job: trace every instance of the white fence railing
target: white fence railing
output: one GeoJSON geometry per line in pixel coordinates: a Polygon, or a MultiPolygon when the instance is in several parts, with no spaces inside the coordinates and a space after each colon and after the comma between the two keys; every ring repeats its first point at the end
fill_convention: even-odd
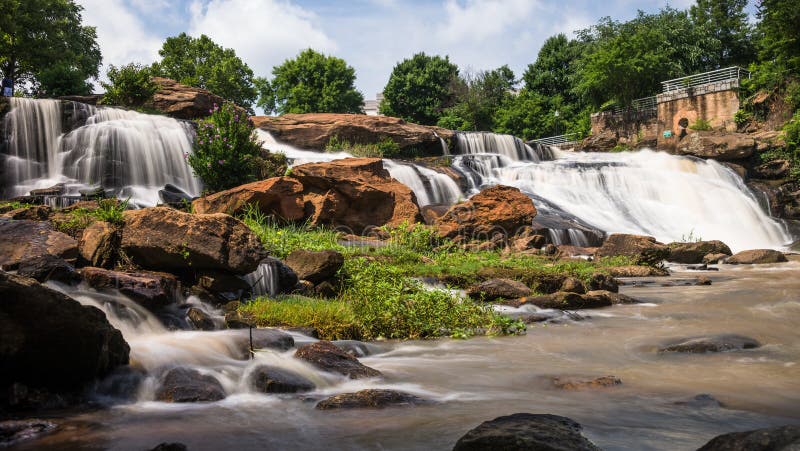
{"type": "Polygon", "coordinates": [[[649,97],[633,100],[628,108],[624,107],[616,106],[612,111],[613,114],[622,114],[626,112],[637,112],[657,109],[657,100],[655,96],[651,96],[653,97],[649,97]]]}
{"type": "Polygon", "coordinates": [[[574,144],[578,142],[581,136],[577,133],[570,133],[568,134],[548,137],[536,139],[528,141],[529,144],[540,144],[546,146],[554,146],[559,147],[574,144]]]}
{"type": "Polygon", "coordinates": [[[735,66],[726,68],[679,78],[661,82],[663,93],[679,90],[712,83],[737,80],[751,77],[751,73],[745,69],[735,66]]]}

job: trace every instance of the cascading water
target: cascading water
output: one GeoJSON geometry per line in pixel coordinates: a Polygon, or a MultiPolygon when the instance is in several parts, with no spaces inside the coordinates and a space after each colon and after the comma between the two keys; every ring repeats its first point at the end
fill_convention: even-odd
{"type": "MultiPolygon", "coordinates": [[[[453,164],[483,185],[503,184],[517,187],[532,196],[541,213],[567,214],[594,228],[607,232],[635,233],[651,235],[664,242],[680,240],[689,235],[722,240],[735,250],[754,248],[779,248],[790,242],[791,238],[782,225],[770,217],[760,206],[756,198],[733,171],[712,160],[707,161],[646,150],[637,152],[609,153],[566,152],[528,146],[511,136],[486,133],[457,134],[457,148],[461,154],[453,164]],[[548,204],[543,209],[537,200],[544,200],[548,204]]],[[[558,232],[551,239],[562,240],[575,235],[574,231],[558,232]]]]}
{"type": "Polygon", "coordinates": [[[89,115],[83,125],[65,134],[62,125],[64,119],[63,102],[52,100],[37,100],[12,98],[12,108],[4,120],[6,135],[6,149],[3,162],[5,185],[4,193],[7,197],[25,195],[32,189],[46,188],[61,183],[65,184],[66,195],[78,195],[80,190],[101,187],[121,197],[130,198],[134,205],[149,206],[159,203],[158,191],[169,183],[194,196],[200,194],[200,181],[194,177],[184,157],[192,150],[192,129],[190,124],[162,116],[148,115],[114,108],[85,106],[89,115]]]}
{"type": "Polygon", "coordinates": [[[265,296],[275,296],[279,290],[279,283],[277,271],[277,262],[272,259],[268,259],[261,262],[255,271],[244,276],[244,280],[252,287],[252,297],[265,296]]]}

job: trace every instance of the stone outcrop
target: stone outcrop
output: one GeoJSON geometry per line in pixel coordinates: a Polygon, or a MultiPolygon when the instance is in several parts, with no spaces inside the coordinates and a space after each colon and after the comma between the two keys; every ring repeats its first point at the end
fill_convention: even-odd
{"type": "MultiPolygon", "coordinates": [[[[215,105],[222,105],[226,100],[204,89],[188,86],[167,78],[152,77],[158,88],[148,106],[172,117],[180,119],[196,119],[208,116],[215,105]]],[[[244,109],[240,109],[242,114],[246,113],[244,109]]]]}
{"type": "Polygon", "coordinates": [[[507,237],[516,235],[518,230],[530,225],[537,212],[531,199],[516,188],[501,185],[497,185],[483,190],[468,200],[455,205],[436,221],[441,236],[451,238],[460,235],[470,240],[491,238],[494,233],[498,232],[507,237]]]}
{"type": "Polygon", "coordinates": [[[349,114],[313,113],[311,114],[288,114],[276,117],[260,116],[251,118],[257,127],[270,132],[276,139],[300,148],[324,151],[331,138],[335,137],[353,144],[376,144],[390,137],[402,149],[415,149],[429,155],[442,155],[443,151],[439,137],[449,141],[454,133],[449,130],[410,123],[398,118],[383,116],[373,116],[349,114]]]}
{"type": "Polygon", "coordinates": [[[194,200],[192,204],[195,213],[205,214],[216,213],[224,213],[235,215],[242,213],[248,205],[252,205],[260,210],[264,214],[291,221],[303,219],[304,215],[303,199],[302,195],[303,185],[295,179],[287,177],[277,177],[247,184],[194,200]]]}
{"type": "Polygon", "coordinates": [[[722,254],[730,256],[732,253],[729,247],[723,242],[716,240],[710,241],[686,242],[674,242],[667,245],[669,249],[669,254],[668,261],[673,262],[687,264],[697,264],[702,263],[705,256],[709,254],[722,254]]]}
{"type": "Polygon", "coordinates": [[[300,280],[307,280],[315,284],[320,283],[331,278],[336,275],[344,263],[344,258],[342,254],[336,251],[329,250],[321,251],[309,251],[300,249],[292,252],[286,257],[286,265],[294,271],[300,280]]]}
{"type": "Polygon", "coordinates": [[[765,264],[787,262],[787,258],[782,252],[770,249],[756,249],[752,250],[746,250],[737,253],[725,260],[725,264],[765,264]]]}
{"type": "Polygon", "coordinates": [[[191,269],[196,270],[219,270],[239,274],[246,274],[255,270],[261,260],[266,257],[266,252],[256,235],[243,223],[226,214],[213,214],[205,215],[184,213],[170,208],[158,207],[124,212],[125,224],[121,243],[121,247],[125,254],[141,267],[166,271],[191,269]]]}
{"type": "Polygon", "coordinates": [[[81,260],[85,263],[96,267],[111,268],[115,264],[121,239],[121,230],[117,226],[105,221],[96,221],[84,230],[79,241],[78,248],[81,260]]]}
{"type": "Polygon", "coordinates": [[[603,244],[594,254],[598,257],[621,256],[627,256],[635,259],[637,264],[655,266],[659,264],[669,256],[670,252],[669,248],[663,244],[656,241],[654,237],[640,235],[624,234],[611,234],[603,244]]]}
{"type": "Polygon", "coordinates": [[[282,368],[263,365],[254,369],[251,377],[253,387],[260,392],[267,393],[292,393],[312,391],[316,386],[305,377],[291,371],[282,368]]]}
{"type": "Polygon", "coordinates": [[[196,370],[188,368],[178,367],[169,370],[162,375],[159,386],[155,394],[155,399],[159,401],[175,403],[198,402],[211,402],[220,400],[226,397],[224,389],[219,381],[212,376],[202,374],[196,370]]]}
{"type": "Polygon", "coordinates": [[[58,257],[48,254],[44,254],[25,261],[21,262],[17,270],[18,275],[34,279],[41,283],[51,280],[67,283],[79,282],[80,278],[73,265],[58,257]]]}
{"type": "Polygon", "coordinates": [[[760,179],[775,180],[784,178],[788,175],[792,164],[788,160],[782,159],[778,159],[756,166],[753,170],[753,178],[760,179]]]}
{"type": "Polygon", "coordinates": [[[411,394],[393,390],[383,389],[366,389],[353,393],[347,393],[335,395],[321,401],[316,405],[316,409],[323,410],[362,408],[370,408],[377,409],[389,407],[408,407],[416,405],[428,404],[429,402],[417,396],[411,394]]]}
{"type": "Polygon", "coordinates": [[[298,180],[304,188],[303,192],[305,216],[311,225],[324,225],[349,228],[356,234],[362,234],[372,227],[387,225],[393,226],[406,222],[411,224],[423,221],[415,195],[411,189],[391,177],[389,173],[384,167],[381,159],[373,158],[349,158],[325,163],[310,163],[297,166],[292,169],[292,177],[298,180]]]}
{"type": "Polygon", "coordinates": [[[604,292],[610,295],[598,295],[597,292],[589,292],[593,294],[581,294],[570,292],[559,291],[551,294],[538,296],[531,296],[519,299],[514,305],[532,304],[540,308],[563,310],[571,310],[601,308],[613,305],[612,292],[604,292]]]}
{"type": "Polygon", "coordinates": [[[320,341],[314,343],[302,346],[295,352],[295,357],[308,362],[321,370],[345,375],[352,379],[382,376],[380,372],[374,369],[361,364],[356,358],[340,349],[329,341],[320,341]]]}
{"type": "Polygon", "coordinates": [[[800,426],[794,425],[781,426],[783,427],[768,428],[724,434],[716,437],[697,450],[699,451],[787,451],[800,449],[800,426]]]}
{"type": "Polygon", "coordinates": [[[508,451],[541,450],[599,451],[600,449],[582,435],[580,424],[568,418],[556,415],[544,414],[517,413],[512,415],[498,417],[493,420],[484,422],[461,437],[455,445],[452,451],[488,451],[501,450],[508,451]]]}
{"type": "Polygon", "coordinates": [[[757,340],[748,337],[732,334],[698,337],[682,339],[659,348],[659,352],[666,353],[670,352],[683,353],[710,353],[750,349],[757,348],[761,346],[757,340]]]}
{"type": "Polygon", "coordinates": [[[13,383],[19,383],[29,387],[72,392],[82,389],[84,385],[107,374],[115,368],[128,363],[129,347],[118,330],[111,326],[102,311],[94,307],[82,305],[68,296],[39,284],[35,280],[10,274],[0,271],[0,344],[0,385],[3,389],[13,383]]]}
{"type": "Polygon", "coordinates": [[[514,299],[524,297],[531,294],[530,288],[523,283],[515,280],[507,279],[491,279],[483,282],[470,288],[467,293],[472,299],[478,299],[489,302],[499,299],[514,299]]]}
{"type": "Polygon", "coordinates": [[[724,160],[740,160],[748,158],[753,154],[756,148],[756,143],[755,139],[745,134],[729,132],[708,131],[692,132],[677,144],[676,153],[683,155],[688,155],[705,158],[724,160]]]}
{"type": "Polygon", "coordinates": [[[84,267],[80,271],[85,282],[95,289],[116,289],[149,310],[158,310],[174,303],[178,292],[179,282],[173,274],[143,271],[115,271],[93,267],[84,267]]]}
{"type": "Polygon", "coordinates": [[[24,220],[17,221],[0,219],[0,267],[7,270],[14,269],[23,261],[48,254],[70,261],[75,259],[78,254],[78,242],[68,235],[54,230],[49,223],[24,220]]]}

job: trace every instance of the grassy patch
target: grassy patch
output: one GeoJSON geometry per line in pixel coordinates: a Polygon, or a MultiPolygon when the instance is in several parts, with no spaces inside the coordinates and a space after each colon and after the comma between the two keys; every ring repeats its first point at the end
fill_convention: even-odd
{"type": "Polygon", "coordinates": [[[4,201],[0,203],[0,208],[2,208],[9,211],[24,208],[28,208],[34,205],[26,203],[17,201],[4,201]]]}
{"type": "Polygon", "coordinates": [[[362,327],[350,304],[340,300],[327,300],[315,299],[298,296],[291,296],[281,299],[274,299],[260,298],[241,306],[239,310],[245,316],[253,319],[256,325],[263,327],[313,327],[318,331],[320,338],[329,340],[342,339],[361,339],[363,335],[362,327]]]}
{"type": "Polygon", "coordinates": [[[263,214],[260,210],[249,205],[241,219],[259,238],[271,255],[283,259],[294,250],[300,249],[313,250],[322,250],[331,249],[341,251],[346,249],[338,243],[339,234],[333,230],[312,227],[307,224],[281,224],[276,220],[263,214]]]}
{"type": "Polygon", "coordinates": [[[66,212],[66,217],[53,221],[56,229],[60,231],[74,236],[80,231],[84,229],[96,221],[105,221],[117,225],[124,224],[123,213],[127,208],[128,200],[120,201],[114,197],[109,199],[98,199],[98,208],[75,208],[66,212]]]}
{"type": "Polygon", "coordinates": [[[390,137],[386,137],[378,143],[369,144],[353,143],[334,135],[329,140],[325,148],[326,152],[338,152],[343,151],[358,157],[393,158],[399,156],[401,151],[400,146],[390,137]]]}

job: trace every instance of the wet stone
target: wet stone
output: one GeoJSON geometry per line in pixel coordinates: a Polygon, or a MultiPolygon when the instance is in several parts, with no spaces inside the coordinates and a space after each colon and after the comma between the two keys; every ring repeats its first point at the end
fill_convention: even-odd
{"type": "Polygon", "coordinates": [[[664,346],[659,348],[659,352],[664,353],[668,353],[672,352],[679,353],[710,353],[753,349],[761,346],[757,340],[744,336],[732,334],[721,335],[683,339],[664,346]]]}
{"type": "Polygon", "coordinates": [[[352,393],[346,393],[332,396],[320,402],[316,405],[316,409],[323,410],[363,408],[409,407],[411,406],[428,404],[431,402],[411,394],[393,390],[379,389],[368,389],[352,393]]]}

